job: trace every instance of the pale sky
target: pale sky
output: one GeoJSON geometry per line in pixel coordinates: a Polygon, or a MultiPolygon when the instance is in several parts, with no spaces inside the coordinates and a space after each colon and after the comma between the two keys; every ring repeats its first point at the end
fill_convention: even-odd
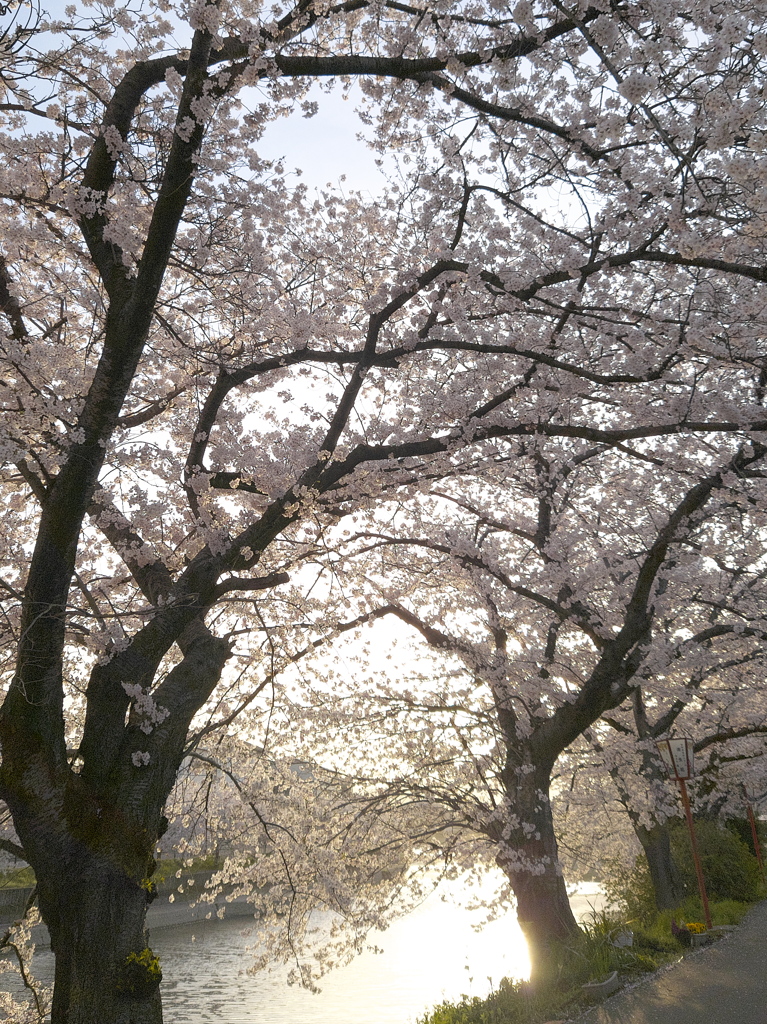
{"type": "Polygon", "coordinates": [[[314,85],[308,98],[317,102],[319,107],[318,115],[307,119],[298,112],[287,118],[281,118],[269,125],[259,146],[259,155],[269,159],[283,158],[286,173],[300,167],[303,172],[300,179],[310,188],[323,188],[329,183],[337,187],[341,183],[345,188],[379,194],[385,181],[382,172],[375,164],[376,154],[356,137],[365,127],[356,115],[354,96],[345,101],[339,88],[329,94],[314,85]],[[339,182],[344,174],[347,180],[339,182]]]}

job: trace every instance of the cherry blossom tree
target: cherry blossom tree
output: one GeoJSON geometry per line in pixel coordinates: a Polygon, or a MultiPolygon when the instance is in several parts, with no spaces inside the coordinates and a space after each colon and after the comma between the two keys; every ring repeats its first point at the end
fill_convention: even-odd
{"type": "MultiPolygon", "coordinates": [[[[623,742],[605,745],[605,729],[592,736],[592,743],[605,754],[607,766],[648,862],[659,909],[677,906],[681,899],[680,879],[670,854],[667,820],[677,813],[676,801],[669,803],[665,775],[653,742],[674,730],[693,736],[697,753],[703,754],[705,789],[722,794],[714,770],[723,757],[723,764],[734,764],[750,752],[749,757],[760,757],[765,726],[763,689],[764,557],[760,505],[732,494],[720,510],[721,520],[702,523],[689,540],[704,561],[697,577],[693,576],[676,608],[663,603],[663,626],[665,634],[685,638],[668,662],[668,670],[637,685],[626,710],[604,719],[623,742]]],[[[723,804],[741,806],[741,784],[732,785],[730,772],[723,773],[730,791],[723,804]]]]}
{"type": "MultiPolygon", "coordinates": [[[[700,657],[693,676],[686,679],[679,696],[669,700],[666,687],[652,687],[647,702],[641,685],[634,689],[628,709],[605,718],[610,727],[606,738],[604,728],[590,734],[591,744],[603,760],[602,768],[608,772],[646,859],[658,910],[679,906],[685,895],[681,875],[671,853],[669,828],[681,812],[655,748],[655,739],[664,738],[671,731],[692,736],[697,763],[696,782],[691,785],[699,811],[709,816],[745,817],[743,785],[748,780],[757,792],[763,786],[766,721],[764,713],[763,673],[763,636],[745,628],[744,633],[732,634],[715,656],[706,640],[708,666],[704,669],[700,657]],[[610,743],[609,730],[621,738],[610,743]]],[[[599,770],[593,763],[587,775],[599,770]]]]}
{"type": "MultiPolygon", "coordinates": [[[[706,456],[691,487],[690,442],[681,471],[670,448],[665,461],[638,448],[629,459],[625,451],[538,442],[492,475],[487,467],[474,488],[465,482],[459,495],[440,482],[429,500],[423,495],[419,534],[399,511],[396,531],[372,530],[352,534],[339,551],[339,566],[378,591],[386,602],[377,608],[406,622],[432,647],[462,660],[473,685],[452,695],[446,683],[415,700],[413,715],[428,719],[427,707],[453,735],[453,755],[472,779],[433,779],[431,764],[451,762],[444,752],[416,768],[403,747],[399,754],[414,793],[429,793],[461,819],[463,828],[484,836],[509,879],[535,964],[544,969],[547,946],[577,930],[562,876],[549,794],[555,764],[572,742],[631,697],[639,736],[640,773],[660,774],[652,738],[667,733],[682,711],[707,708],[695,721],[719,722],[700,747],[760,731],[764,724],[761,699],[753,692],[737,723],[725,725],[726,714],[735,716],[734,694],[760,667],[763,636],[761,513],[764,503],[764,448],[734,443],[731,458],[716,468],[706,456]],[[741,520],[740,533],[728,540],[733,514],[741,520]],[[653,486],[643,470],[648,458],[653,466],[653,486]],[[647,704],[655,708],[651,727],[647,704]]],[[[660,841],[627,783],[622,792],[638,834],[652,854],[660,841]]],[[[628,772],[638,770],[633,756],[628,772]]]]}
{"type": "Polygon", "coordinates": [[[742,689],[715,685],[710,693],[693,702],[680,714],[660,716],[654,721],[636,690],[630,705],[639,704],[640,712],[629,706],[606,716],[610,726],[600,722],[588,733],[589,741],[576,742],[559,762],[556,783],[555,813],[567,870],[578,870],[588,867],[609,881],[630,876],[642,854],[647,865],[655,906],[659,909],[674,909],[690,894],[671,850],[671,830],[680,823],[682,813],[676,785],[669,780],[656,755],[652,735],[662,733],[658,726],[674,717],[677,735],[693,735],[697,773],[688,787],[695,815],[710,820],[746,819],[747,814],[744,785],[757,794],[764,790],[765,766],[765,741],[764,702],[757,663],[742,689]],[[635,718],[644,719],[644,741],[638,740],[635,718]]]}
{"type": "MultiPolygon", "coordinates": [[[[162,1014],[157,972],[125,971],[145,949],[144,921],[164,806],[199,724],[224,728],[272,681],[275,625],[317,621],[323,610],[301,574],[337,523],[393,496],[406,503],[424,481],[478,476],[520,456],[527,438],[571,438],[618,449],[643,438],[665,439],[683,464],[682,436],[738,439],[677,502],[646,556],[648,568],[601,669],[600,695],[644,642],[651,585],[681,522],[718,487],[722,472],[738,473],[762,458],[764,176],[758,173],[764,39],[762,8],[559,3],[407,5],[394,0],[275,6],[197,0],[192,4],[94,5],[3,34],[0,50],[2,371],[4,700],[0,714],[0,787],[26,858],[36,871],[40,910],[56,957],[53,1024],[158,1024],[162,1014]],[[315,198],[258,155],[268,120],[299,107],[312,116],[311,83],[358,81],[373,146],[400,154],[403,180],[377,201],[331,189],[315,198]]],[[[568,621],[580,614],[568,594],[554,599],[568,621]]],[[[561,736],[582,724],[573,710],[561,736]]]]}
{"type": "MultiPolygon", "coordinates": [[[[446,828],[441,809],[424,800],[394,799],[391,788],[377,783],[365,769],[365,751],[345,749],[342,735],[327,736],[327,743],[315,742],[303,707],[286,700],[271,715],[272,746],[281,753],[275,757],[234,735],[219,735],[198,747],[185,768],[186,794],[178,786],[167,809],[180,822],[174,851],[188,859],[210,850],[211,843],[226,853],[204,886],[191,891],[200,906],[209,905],[208,917],[225,914],[225,901],[242,896],[253,906],[258,923],[258,946],[252,966],[257,969],[279,958],[289,964],[289,979],[314,990],[325,971],[347,961],[369,944],[371,930],[383,931],[392,920],[420,904],[448,873],[455,849],[466,841],[458,829],[446,828]],[[189,789],[205,789],[205,802],[195,799],[189,789]]],[[[183,892],[194,879],[181,868],[177,874],[183,892]]]]}

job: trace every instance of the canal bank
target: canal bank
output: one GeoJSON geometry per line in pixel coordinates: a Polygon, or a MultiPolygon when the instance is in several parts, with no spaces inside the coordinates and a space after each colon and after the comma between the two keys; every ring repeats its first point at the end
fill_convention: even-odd
{"type": "MultiPolygon", "coordinates": [[[[457,1000],[463,995],[484,997],[504,977],[526,978],[529,968],[526,946],[513,911],[483,925],[483,911],[467,908],[467,890],[458,882],[436,891],[412,913],[394,921],[387,931],[370,933],[368,946],[352,961],[329,972],[321,981],[319,995],[287,983],[288,965],[249,974],[264,926],[253,920],[245,904],[246,916],[236,917],[241,905],[227,906],[224,919],[199,917],[179,923],[176,915],[198,911],[189,905],[154,904],[166,923],[150,927],[150,945],[162,962],[164,1018],[173,1024],[359,1024],[359,1008],[364,1005],[366,1024],[410,1024],[443,999],[457,1000]]],[[[599,887],[588,885],[570,898],[578,920],[603,906],[604,898],[599,887]]],[[[34,957],[33,973],[46,985],[53,977],[53,956],[41,943],[34,957]]],[[[19,996],[24,992],[9,985],[9,974],[0,980],[19,996]]],[[[318,914],[317,929],[332,923],[318,914]]]]}
{"type": "MultiPolygon", "coordinates": [[[[226,891],[210,902],[202,900],[206,884],[212,876],[212,871],[186,872],[179,878],[173,877],[160,883],[157,889],[157,896],[147,910],[147,927],[152,930],[183,925],[199,921],[226,918],[254,918],[253,906],[243,897],[227,898],[226,891]]],[[[4,930],[23,915],[26,906],[33,891],[32,887],[0,888],[0,929],[4,930]]],[[[47,929],[40,924],[33,930],[33,940],[40,945],[48,945],[47,929]]]]}

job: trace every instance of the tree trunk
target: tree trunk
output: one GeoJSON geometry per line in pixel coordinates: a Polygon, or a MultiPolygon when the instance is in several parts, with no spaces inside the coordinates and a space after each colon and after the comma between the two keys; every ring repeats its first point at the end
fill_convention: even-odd
{"type": "MultiPolygon", "coordinates": [[[[648,864],[656,908],[660,910],[674,909],[684,900],[686,893],[681,874],[671,854],[668,822],[661,823],[655,820],[650,828],[642,824],[641,815],[632,799],[631,788],[624,780],[618,767],[611,767],[609,771],[618,792],[619,798],[629,817],[636,836],[642,847],[648,864]]],[[[664,787],[665,779],[659,757],[652,746],[640,745],[641,767],[638,773],[647,781],[648,787],[664,787]]],[[[652,739],[653,734],[648,723],[641,688],[637,686],[632,697],[634,718],[638,736],[642,740],[652,739]]]]}
{"type": "MultiPolygon", "coordinates": [[[[161,830],[162,815],[156,814],[156,826],[150,829],[130,817],[116,801],[95,797],[67,769],[65,783],[56,778],[43,795],[20,802],[20,793],[10,791],[14,820],[28,860],[36,874],[39,909],[50,936],[55,966],[52,1024],[162,1024],[159,964],[149,950],[145,926],[154,862],[152,854],[161,830]]],[[[13,774],[3,765],[6,778],[13,774]]]]}
{"type": "Polygon", "coordinates": [[[657,824],[649,829],[634,823],[635,832],[642,846],[649,868],[654,894],[655,903],[658,910],[674,909],[682,903],[686,895],[684,883],[680,871],[671,854],[668,824],[657,824]]]}
{"type": "Polygon", "coordinates": [[[507,793],[507,821],[502,824],[497,861],[509,879],[516,898],[518,920],[528,944],[531,962],[531,982],[534,986],[550,978],[555,969],[555,947],[579,934],[579,928],[571,909],[558,858],[558,851],[549,796],[550,772],[548,766],[536,766],[530,771],[504,771],[504,781],[507,793]]]}
{"type": "Polygon", "coordinates": [[[48,928],[55,960],[52,1024],[161,1024],[160,965],[148,947],[145,920],[155,863],[153,853],[167,823],[162,812],[181,763],[189,722],[211,693],[230,654],[229,643],[210,634],[201,619],[193,622],[182,640],[184,655],[155,690],[163,709],[175,709],[146,732],[141,712],[130,705],[120,675],[108,677],[117,659],[93,671],[78,771],[61,756],[58,762],[30,725],[20,687],[10,693],[0,710],[0,737],[4,751],[0,768],[0,791],[9,808],[27,860],[35,872],[41,916],[48,928]],[[133,758],[143,751],[148,760],[133,758]]]}
{"type": "MultiPolygon", "coordinates": [[[[642,824],[640,813],[632,800],[630,788],[624,781],[619,770],[612,767],[610,774],[616,786],[621,802],[625,808],[644,853],[648,864],[656,908],[660,910],[674,909],[684,900],[686,893],[681,874],[671,854],[668,822],[660,823],[655,820],[650,829],[642,824]]],[[[642,761],[640,775],[647,780],[649,786],[663,786],[664,780],[658,757],[651,748],[641,748],[642,761]]],[[[637,688],[634,694],[634,713],[638,736],[645,740],[650,734],[642,701],[641,691],[637,688]]]]}
{"type": "Polygon", "coordinates": [[[147,891],[120,872],[103,868],[98,872],[91,867],[78,876],[76,882],[62,877],[55,886],[48,885],[45,901],[41,898],[41,910],[49,928],[55,960],[55,976],[51,1024],[162,1024],[159,965],[149,951],[145,925],[147,891]]]}

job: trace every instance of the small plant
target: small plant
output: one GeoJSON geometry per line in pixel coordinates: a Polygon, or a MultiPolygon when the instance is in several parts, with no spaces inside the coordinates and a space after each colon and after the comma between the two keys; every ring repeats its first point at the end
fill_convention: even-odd
{"type": "Polygon", "coordinates": [[[131,952],[124,962],[118,986],[118,991],[136,997],[148,996],[159,986],[162,980],[162,973],[159,959],[150,948],[146,947],[139,952],[131,952]]]}
{"type": "Polygon", "coordinates": [[[152,903],[157,898],[158,892],[156,883],[148,877],[140,879],[139,886],[147,893],[147,903],[152,903]]]}

